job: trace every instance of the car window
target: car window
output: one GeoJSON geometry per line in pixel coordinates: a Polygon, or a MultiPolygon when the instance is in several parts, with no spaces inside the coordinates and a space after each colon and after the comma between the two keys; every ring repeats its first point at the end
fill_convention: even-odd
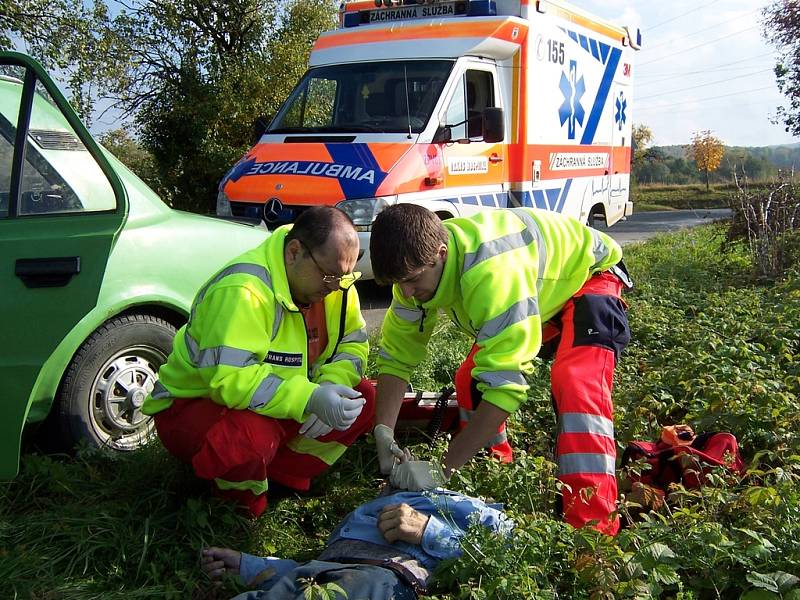
{"type": "Polygon", "coordinates": [[[20,69],[9,66],[3,66],[0,70],[0,218],[7,218],[9,210],[9,204],[11,181],[11,173],[13,158],[13,134],[14,130],[10,123],[16,123],[19,105],[21,100],[22,82],[20,77],[24,74],[20,69]]]}
{"type": "MultiPolygon", "coordinates": [[[[113,210],[117,204],[111,185],[98,165],[43,87],[38,87],[34,96],[20,185],[18,215],[25,216],[113,210]]],[[[22,80],[4,77],[0,79],[0,218],[7,217],[10,192],[10,178],[17,117],[22,90],[22,80]]]]}
{"type": "Polygon", "coordinates": [[[20,215],[53,213],[112,210],[117,206],[112,187],[101,169],[45,90],[40,87],[34,97],[27,147],[36,151],[28,153],[22,180],[20,215]]]}

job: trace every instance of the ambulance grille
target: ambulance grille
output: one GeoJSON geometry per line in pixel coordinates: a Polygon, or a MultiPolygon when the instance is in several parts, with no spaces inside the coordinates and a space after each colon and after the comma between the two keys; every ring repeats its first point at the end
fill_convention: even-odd
{"type": "Polygon", "coordinates": [[[75,151],[86,150],[81,141],[72,133],[63,131],[41,130],[31,129],[28,134],[41,148],[51,150],[60,150],[75,151]]]}

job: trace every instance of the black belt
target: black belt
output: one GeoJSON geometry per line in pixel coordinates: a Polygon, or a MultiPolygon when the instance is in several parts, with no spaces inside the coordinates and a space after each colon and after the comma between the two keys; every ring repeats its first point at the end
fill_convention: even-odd
{"type": "Polygon", "coordinates": [[[392,571],[397,577],[411,588],[417,596],[425,595],[427,590],[425,583],[418,578],[415,574],[401,564],[390,559],[345,558],[343,557],[337,557],[328,560],[345,564],[361,564],[381,567],[392,571]]]}

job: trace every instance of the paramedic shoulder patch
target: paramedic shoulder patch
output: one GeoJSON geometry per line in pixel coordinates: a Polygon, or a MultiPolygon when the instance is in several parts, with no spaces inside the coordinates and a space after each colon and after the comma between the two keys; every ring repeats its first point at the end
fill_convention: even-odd
{"type": "Polygon", "coordinates": [[[298,353],[288,353],[269,351],[264,361],[266,363],[282,366],[293,367],[297,367],[302,366],[303,358],[302,354],[298,353]]]}

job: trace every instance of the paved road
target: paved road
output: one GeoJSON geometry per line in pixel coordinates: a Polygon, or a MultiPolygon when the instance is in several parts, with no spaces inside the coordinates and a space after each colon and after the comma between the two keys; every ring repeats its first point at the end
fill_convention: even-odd
{"type": "MultiPolygon", "coordinates": [[[[604,230],[622,245],[643,241],[659,233],[677,230],[728,217],[730,213],[730,209],[703,209],[698,210],[659,211],[636,213],[623,222],[619,222],[612,227],[604,230]]],[[[367,323],[367,329],[371,332],[379,328],[390,301],[390,288],[382,288],[369,281],[357,283],[363,312],[367,323]]]]}

